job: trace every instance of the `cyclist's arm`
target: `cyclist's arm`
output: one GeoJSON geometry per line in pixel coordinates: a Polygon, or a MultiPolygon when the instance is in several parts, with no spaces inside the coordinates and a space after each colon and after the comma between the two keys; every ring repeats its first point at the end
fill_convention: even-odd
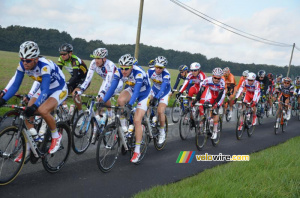
{"type": "Polygon", "coordinates": [[[174,87],[173,85],[173,90],[176,89],[177,89],[179,83],[181,78],[180,77],[180,73],[179,73],[176,80],[174,87]]]}
{"type": "MultiPolygon", "coordinates": [[[[141,86],[142,88],[143,82],[142,76],[141,74],[139,78],[136,78],[136,82],[135,84],[133,93],[131,98],[129,102],[130,106],[131,104],[132,106],[138,97],[140,92],[141,86]]],[[[139,74],[136,75],[136,76],[137,77],[139,74]]]]}
{"type": "Polygon", "coordinates": [[[225,97],[225,93],[227,93],[223,90],[225,89],[221,89],[219,92],[219,93],[216,99],[216,103],[220,106],[223,102],[225,97]]]}
{"type": "Polygon", "coordinates": [[[258,102],[258,98],[260,91],[260,87],[258,81],[255,86],[255,89],[253,98],[253,102],[257,103],[258,102]]]}
{"type": "Polygon", "coordinates": [[[3,92],[6,93],[9,88],[10,88],[15,80],[17,73],[18,72],[16,72],[7,85],[4,89],[3,92]]]}
{"type": "Polygon", "coordinates": [[[163,78],[163,82],[160,88],[160,91],[156,94],[155,98],[160,99],[166,90],[166,88],[170,83],[170,78],[166,77],[168,78],[163,78]]]}
{"type": "Polygon", "coordinates": [[[236,93],[236,98],[240,98],[239,97],[243,90],[245,85],[245,81],[243,81],[239,89],[238,90],[237,95],[236,93]]]}
{"type": "Polygon", "coordinates": [[[113,72],[111,71],[112,72],[108,72],[106,77],[104,81],[103,81],[98,93],[99,96],[103,98],[106,93],[108,90],[110,86],[111,81],[112,83],[113,76],[113,72]]]}
{"type": "Polygon", "coordinates": [[[25,73],[21,71],[17,70],[14,82],[12,84],[9,89],[8,89],[6,94],[4,95],[3,99],[6,101],[8,101],[11,97],[15,95],[15,94],[18,90],[21,84],[24,77],[24,75],[25,73]]]}
{"type": "Polygon", "coordinates": [[[28,94],[29,99],[30,98],[37,92],[40,87],[41,84],[37,81],[34,81],[34,82],[28,94]]]}
{"type": "Polygon", "coordinates": [[[79,76],[78,74],[79,72],[79,61],[75,60],[73,64],[72,62],[73,65],[72,70],[73,68],[72,76],[69,80],[68,82],[69,86],[73,87],[75,84],[79,76]]]}
{"type": "Polygon", "coordinates": [[[265,77],[264,79],[264,83],[263,81],[264,85],[263,94],[265,95],[267,92],[267,90],[269,86],[269,81],[267,77],[265,77]]]}
{"type": "Polygon", "coordinates": [[[92,66],[92,62],[91,64],[86,77],[85,80],[81,86],[80,89],[84,91],[86,90],[92,79],[94,74],[94,67],[92,66]]]}
{"type": "Polygon", "coordinates": [[[183,93],[183,92],[187,87],[189,83],[189,79],[186,79],[184,82],[182,87],[179,92],[183,93]]]}

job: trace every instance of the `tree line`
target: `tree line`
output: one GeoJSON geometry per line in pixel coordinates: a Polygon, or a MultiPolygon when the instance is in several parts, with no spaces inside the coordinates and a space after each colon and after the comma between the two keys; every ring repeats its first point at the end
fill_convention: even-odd
{"type": "MultiPolygon", "coordinates": [[[[72,38],[71,35],[64,31],[60,32],[55,29],[46,29],[17,26],[12,25],[5,28],[0,26],[0,50],[7,51],[18,52],[20,44],[28,40],[32,40],[38,44],[42,55],[59,56],[58,48],[64,43],[69,43],[73,45],[74,49],[74,53],[83,59],[90,59],[90,55],[96,48],[103,47],[107,48],[109,53],[108,58],[114,62],[118,62],[118,59],[123,55],[127,53],[134,54],[135,45],[123,44],[106,44],[101,40],[95,40],[87,41],[81,38],[72,38]]],[[[140,44],[139,60],[138,61],[140,65],[147,65],[150,60],[160,55],[165,56],[168,60],[168,68],[177,69],[180,65],[185,64],[189,66],[192,62],[199,62],[201,65],[204,72],[211,72],[213,68],[218,67],[224,68],[228,66],[234,75],[241,75],[243,71],[247,69],[256,73],[259,70],[264,69],[267,73],[272,72],[273,74],[277,74],[281,73],[285,76],[287,72],[287,66],[281,67],[273,65],[259,64],[247,64],[225,61],[219,58],[213,58],[209,59],[200,53],[195,53],[193,54],[185,51],[167,50],[163,49],[163,48],[140,44]]],[[[291,66],[290,74],[294,75],[300,75],[300,67],[291,66]]]]}

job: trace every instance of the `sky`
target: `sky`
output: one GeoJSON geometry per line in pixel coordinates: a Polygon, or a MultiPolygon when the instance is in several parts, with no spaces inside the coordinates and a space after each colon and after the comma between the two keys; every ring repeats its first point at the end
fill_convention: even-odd
{"type": "MultiPolygon", "coordinates": [[[[225,30],[202,19],[180,7],[169,0],[144,0],[143,18],[140,42],[143,44],[192,53],[201,53],[209,59],[216,57],[226,61],[245,63],[265,64],[283,66],[288,65],[291,57],[292,47],[282,47],[265,44],[247,39],[225,30]]],[[[0,0],[0,25],[4,27],[15,25],[48,29],[55,29],[68,32],[74,38],[78,37],[88,40],[101,40],[107,44],[135,44],[137,31],[140,0],[86,0],[82,1],[76,0],[53,0],[49,1],[35,0],[0,0]]],[[[249,1],[241,0],[180,0],[185,4],[221,22],[243,31],[266,39],[291,45],[295,43],[300,50],[300,0],[253,0],[249,1]]],[[[300,52],[295,48],[292,64],[300,66],[300,52]]]]}

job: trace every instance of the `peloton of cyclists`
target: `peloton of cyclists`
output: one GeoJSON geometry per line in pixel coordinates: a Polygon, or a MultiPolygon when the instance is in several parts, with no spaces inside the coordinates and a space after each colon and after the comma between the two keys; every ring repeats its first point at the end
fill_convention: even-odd
{"type": "MultiPolygon", "coordinates": [[[[233,105],[234,101],[235,89],[236,83],[234,75],[231,73],[229,68],[227,67],[223,69],[223,75],[222,77],[225,82],[225,87],[227,91],[226,95],[227,94],[229,98],[229,101],[230,109],[228,117],[230,118],[232,117],[233,105]]],[[[227,107],[226,105],[225,110],[227,107]]]]}

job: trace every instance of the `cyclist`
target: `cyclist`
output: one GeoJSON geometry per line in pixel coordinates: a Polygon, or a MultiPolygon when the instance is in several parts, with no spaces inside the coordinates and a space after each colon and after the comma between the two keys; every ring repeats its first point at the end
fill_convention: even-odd
{"type": "Polygon", "coordinates": [[[236,87],[235,93],[236,92],[239,90],[239,89],[241,85],[244,81],[245,80],[246,80],[248,76],[249,70],[244,70],[246,71],[243,71],[242,75],[237,86],[236,87]]]}
{"type": "MultiPolygon", "coordinates": [[[[212,72],[212,76],[205,79],[204,80],[201,84],[201,86],[200,90],[197,94],[196,98],[193,102],[193,106],[198,100],[202,105],[206,102],[208,102],[213,105],[213,107],[212,116],[214,121],[213,132],[211,139],[216,139],[217,137],[218,129],[217,131],[219,117],[218,112],[219,108],[222,104],[224,100],[225,96],[225,83],[224,79],[222,79],[223,74],[223,70],[220,68],[214,68],[212,72]]],[[[200,125],[204,124],[202,123],[204,112],[203,106],[199,106],[200,118],[201,122],[200,125]]]]}
{"type": "Polygon", "coordinates": [[[155,60],[155,68],[153,68],[149,69],[147,73],[148,73],[149,79],[152,80],[153,84],[151,92],[151,100],[150,105],[155,107],[158,102],[158,106],[157,111],[160,123],[160,131],[158,143],[162,145],[165,141],[165,133],[164,129],[165,123],[165,110],[168,104],[169,97],[170,91],[171,93],[170,78],[170,74],[166,68],[166,66],[168,62],[166,58],[162,56],[158,56],[155,60]]]}
{"type": "MultiPolygon", "coordinates": [[[[172,93],[174,93],[174,90],[176,90],[178,86],[181,79],[185,80],[189,71],[188,70],[188,66],[184,65],[180,65],[179,68],[178,67],[180,73],[178,75],[174,86],[173,87],[172,93]]],[[[186,89],[188,90],[186,91],[188,91],[192,84],[189,84],[186,89]]]]}
{"type": "MultiPolygon", "coordinates": [[[[256,82],[257,80],[260,84],[261,93],[262,101],[262,105],[261,110],[262,111],[258,112],[258,116],[263,116],[264,114],[264,107],[263,102],[264,104],[267,98],[266,96],[268,88],[269,88],[269,80],[267,76],[266,77],[266,72],[264,70],[260,70],[258,73],[258,76],[256,78],[256,82]]],[[[268,109],[267,109],[268,111],[270,110],[268,109]]]]}
{"type": "MultiPolygon", "coordinates": [[[[279,90],[279,94],[278,101],[282,101],[284,104],[288,106],[288,111],[286,116],[285,114],[285,119],[288,120],[290,120],[291,114],[291,108],[290,101],[290,97],[292,97],[294,93],[294,86],[291,84],[292,82],[291,78],[287,77],[286,77],[282,79],[283,85],[280,85],[279,90]]],[[[283,105],[280,103],[278,103],[278,107],[279,107],[277,112],[277,116],[279,116],[279,109],[282,109],[283,105]]],[[[278,118],[278,119],[275,126],[277,128],[279,128],[280,118],[278,118]]]]}
{"type": "Polygon", "coordinates": [[[152,68],[154,68],[155,62],[154,58],[153,60],[150,60],[148,64],[149,69],[152,68]]]}
{"type": "MultiPolygon", "coordinates": [[[[117,69],[116,65],[113,62],[106,58],[108,55],[108,50],[105,48],[98,48],[93,51],[93,54],[89,56],[94,59],[91,61],[87,76],[86,78],[80,87],[75,89],[76,90],[78,95],[81,95],[89,86],[93,77],[95,71],[103,80],[102,85],[101,84],[98,94],[97,102],[102,101],[105,95],[109,89],[111,85],[113,78],[114,73],[117,69]]],[[[111,109],[108,109],[108,124],[110,124],[113,120],[114,119],[113,114],[111,109]]],[[[123,83],[119,82],[116,89],[115,94],[120,92],[121,91],[123,87],[123,83]]],[[[92,142],[93,144],[95,141],[96,134],[97,130],[97,127],[94,127],[92,142]]],[[[106,119],[106,114],[101,112],[102,115],[100,115],[102,118],[102,123],[105,123],[106,119]]],[[[111,106],[111,101],[109,100],[105,103],[107,106],[111,106]]],[[[80,123],[77,125],[81,125],[83,120],[80,120],[80,123]]]]}
{"type": "MultiPolygon", "coordinates": [[[[252,125],[256,125],[256,117],[257,119],[256,112],[256,104],[258,103],[260,96],[261,91],[260,88],[260,83],[254,79],[256,79],[256,74],[251,72],[247,74],[249,75],[248,76],[247,79],[243,82],[236,95],[235,102],[236,102],[240,95],[244,90],[244,87],[246,92],[244,99],[243,98],[243,103],[248,103],[252,102],[253,112],[253,118],[252,125]]],[[[242,126],[242,124],[239,129],[240,131],[242,126]]],[[[244,104],[243,107],[244,109],[244,104]]]]}
{"type": "MultiPolygon", "coordinates": [[[[32,117],[36,112],[40,114],[45,120],[51,131],[52,140],[51,145],[48,151],[51,155],[59,149],[62,136],[57,130],[55,121],[54,117],[50,114],[55,108],[65,100],[68,94],[67,86],[65,80],[65,76],[56,64],[40,56],[40,51],[38,46],[35,42],[29,41],[25,41],[20,47],[19,56],[21,59],[17,68],[15,79],[11,86],[7,91],[4,97],[0,98],[0,106],[4,105],[18,90],[23,80],[25,72],[29,77],[42,83],[40,88],[30,100],[26,109],[24,113],[26,117],[31,117],[32,121],[34,121],[32,117]]],[[[37,135],[37,131],[34,129],[34,125],[29,123],[26,119],[26,126],[29,131],[33,136],[37,135]]],[[[14,160],[18,162],[22,159],[23,153],[22,153],[14,160]]],[[[26,158],[29,154],[29,149],[25,154],[26,158]]],[[[27,150],[31,147],[27,146],[27,150]]]]}
{"type": "MultiPolygon", "coordinates": [[[[103,101],[105,103],[110,99],[114,92],[120,80],[124,82],[124,83],[129,85],[129,87],[123,90],[120,94],[118,98],[118,105],[122,107],[126,107],[123,109],[129,117],[133,105],[137,99],[138,102],[136,111],[134,115],[134,125],[135,129],[136,143],[134,153],[132,157],[131,162],[135,163],[139,160],[140,154],[140,144],[141,146],[143,132],[142,131],[142,125],[141,123],[144,115],[147,110],[147,102],[150,95],[151,88],[149,79],[146,73],[141,67],[133,65],[134,58],[129,54],[126,54],[120,57],[119,62],[120,68],[117,69],[114,74],[114,78],[109,89],[105,95],[103,101]]],[[[120,120],[124,132],[127,131],[126,121],[123,114],[120,120]]]]}
{"type": "MultiPolygon", "coordinates": [[[[227,67],[223,69],[223,75],[222,77],[225,82],[225,87],[227,91],[226,94],[228,95],[229,99],[230,110],[229,113],[228,117],[230,118],[232,117],[232,113],[234,100],[235,89],[236,83],[234,75],[231,73],[229,68],[227,67]]],[[[224,108],[227,109],[227,106],[224,108]]]]}
{"type": "Polygon", "coordinates": [[[295,91],[294,94],[298,101],[298,108],[300,111],[300,76],[297,76],[294,82],[295,91]]]}
{"type": "Polygon", "coordinates": [[[177,98],[186,90],[189,85],[191,86],[188,92],[188,96],[192,97],[193,95],[198,93],[200,89],[200,84],[206,77],[206,75],[201,71],[201,67],[200,63],[196,62],[195,62],[190,65],[190,72],[188,73],[186,78],[182,87],[176,95],[177,98]]]}
{"type": "MultiPolygon", "coordinates": [[[[267,92],[268,97],[267,98],[268,101],[267,102],[269,103],[269,107],[272,107],[272,102],[273,94],[275,89],[274,78],[273,80],[273,75],[272,73],[268,73],[267,76],[269,80],[269,86],[267,92]]],[[[270,108],[268,112],[269,116],[271,113],[272,109],[270,108]]]]}

